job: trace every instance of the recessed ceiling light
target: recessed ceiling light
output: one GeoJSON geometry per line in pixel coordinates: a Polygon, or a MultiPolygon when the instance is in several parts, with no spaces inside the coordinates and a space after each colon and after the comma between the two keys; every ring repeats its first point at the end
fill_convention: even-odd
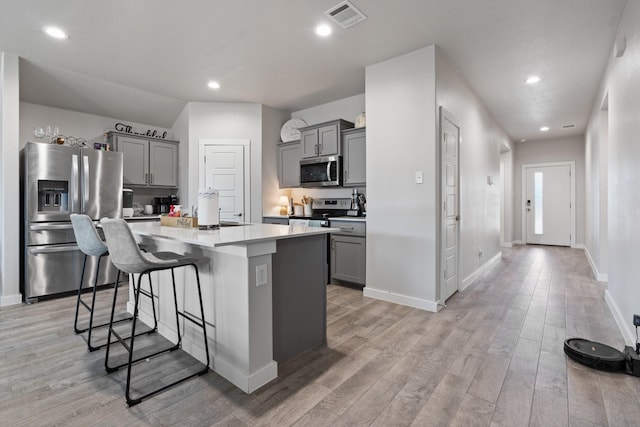
{"type": "Polygon", "coordinates": [[[531,76],[527,78],[526,83],[529,84],[534,84],[539,82],[540,81],[540,77],[536,76],[531,76]]]}
{"type": "Polygon", "coordinates": [[[526,142],[526,139],[524,138],[519,141],[523,143],[526,142]]]}
{"type": "Polygon", "coordinates": [[[325,37],[329,36],[332,32],[332,27],[327,24],[321,24],[317,26],[316,25],[315,31],[318,36],[325,37]]]}
{"type": "Polygon", "coordinates": [[[216,81],[209,81],[207,85],[209,88],[214,89],[218,89],[220,88],[220,84],[216,81]]]}
{"type": "Polygon", "coordinates": [[[50,36],[59,39],[67,39],[70,37],[63,30],[57,27],[49,26],[43,28],[43,31],[50,36]]]}
{"type": "Polygon", "coordinates": [[[550,128],[548,126],[544,126],[540,128],[540,131],[544,132],[549,131],[550,128]]]}

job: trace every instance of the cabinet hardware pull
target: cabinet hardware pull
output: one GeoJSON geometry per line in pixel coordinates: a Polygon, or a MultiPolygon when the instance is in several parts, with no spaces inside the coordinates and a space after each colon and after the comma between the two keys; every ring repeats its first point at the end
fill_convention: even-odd
{"type": "Polygon", "coordinates": [[[149,183],[148,182],[148,173],[145,173],[145,184],[149,183]]]}
{"type": "Polygon", "coordinates": [[[150,177],[150,184],[154,183],[153,182],[153,175],[151,172],[150,177]]]}

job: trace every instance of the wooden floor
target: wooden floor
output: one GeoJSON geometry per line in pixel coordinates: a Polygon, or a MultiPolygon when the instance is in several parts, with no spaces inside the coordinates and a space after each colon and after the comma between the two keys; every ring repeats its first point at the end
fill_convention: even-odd
{"type": "MultiPolygon", "coordinates": [[[[604,301],[605,284],[594,281],[582,250],[529,246],[504,250],[502,259],[472,285],[449,300],[446,308],[437,314],[365,298],[360,291],[331,285],[328,289],[328,344],[280,365],[280,378],[248,396],[211,371],[128,409],[124,399],[124,375],[120,371],[106,376],[103,367],[104,351],[87,353],[83,337],[72,334],[74,297],[0,309],[0,426],[177,425],[183,426],[224,425],[321,426],[348,425],[403,426],[407,425],[504,426],[532,425],[619,426],[640,425],[640,378],[594,371],[567,360],[563,352],[564,337],[584,337],[622,349],[625,344],[604,301]]],[[[168,376],[183,366],[163,363],[161,368],[150,368],[148,372],[168,376]]],[[[100,292],[98,304],[109,305],[110,291],[100,292]]]]}

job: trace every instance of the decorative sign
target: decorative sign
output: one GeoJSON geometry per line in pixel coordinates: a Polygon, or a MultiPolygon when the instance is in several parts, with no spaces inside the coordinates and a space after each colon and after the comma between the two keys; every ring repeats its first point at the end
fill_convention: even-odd
{"type": "Polygon", "coordinates": [[[168,133],[165,131],[161,133],[156,130],[148,130],[145,132],[136,132],[132,126],[127,124],[119,123],[115,123],[115,130],[117,131],[135,135],[147,136],[157,138],[165,139],[168,133]]]}

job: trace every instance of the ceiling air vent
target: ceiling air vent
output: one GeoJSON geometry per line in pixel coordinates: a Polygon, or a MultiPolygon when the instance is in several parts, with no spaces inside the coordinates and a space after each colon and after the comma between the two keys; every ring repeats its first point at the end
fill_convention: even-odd
{"type": "Polygon", "coordinates": [[[562,128],[565,129],[575,128],[575,124],[570,124],[566,125],[563,125],[562,128]]]}
{"type": "Polygon", "coordinates": [[[325,12],[326,15],[344,29],[348,28],[366,19],[367,17],[348,1],[343,1],[325,12]]]}

